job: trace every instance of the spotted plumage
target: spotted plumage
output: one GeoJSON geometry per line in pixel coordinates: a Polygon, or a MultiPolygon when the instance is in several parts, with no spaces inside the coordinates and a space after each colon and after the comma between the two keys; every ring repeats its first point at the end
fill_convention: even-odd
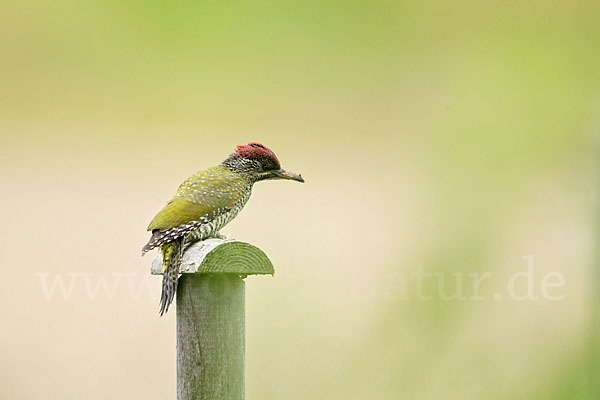
{"type": "Polygon", "coordinates": [[[142,255],[155,248],[160,247],[163,255],[163,284],[160,315],[167,311],[174,297],[178,275],[179,265],[187,244],[193,241],[201,240],[218,235],[219,230],[237,216],[250,197],[254,183],[262,180],[275,179],[287,179],[304,182],[301,176],[282,169],[279,161],[272,151],[259,143],[250,143],[243,146],[237,146],[236,151],[218,166],[201,171],[184,181],[179,187],[175,195],[150,223],[148,229],[153,235],[142,250],[142,255]]]}

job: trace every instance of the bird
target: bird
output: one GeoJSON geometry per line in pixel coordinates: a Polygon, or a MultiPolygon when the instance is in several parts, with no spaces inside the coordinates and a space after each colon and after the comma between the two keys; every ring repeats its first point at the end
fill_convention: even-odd
{"type": "Polygon", "coordinates": [[[181,183],[175,194],[151,221],[147,229],[151,234],[151,238],[142,249],[142,256],[152,249],[160,248],[163,258],[163,269],[162,291],[160,301],[160,316],[166,313],[175,296],[181,260],[186,247],[193,242],[215,237],[223,237],[218,231],[235,218],[248,201],[255,183],[264,180],[286,179],[304,183],[302,176],[283,168],[274,152],[260,143],[251,142],[245,145],[237,145],[234,152],[227,157],[221,164],[198,172],[181,183]]]}

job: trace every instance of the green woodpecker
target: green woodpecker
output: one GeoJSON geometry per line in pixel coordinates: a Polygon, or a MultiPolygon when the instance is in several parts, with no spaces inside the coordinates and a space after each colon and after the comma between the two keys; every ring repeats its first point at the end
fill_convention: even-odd
{"type": "Polygon", "coordinates": [[[148,251],[157,247],[161,248],[163,259],[163,275],[160,311],[161,316],[167,311],[175,295],[181,259],[186,245],[194,241],[220,236],[219,230],[233,219],[245,205],[250,196],[254,183],[264,180],[275,179],[286,179],[304,182],[301,176],[282,168],[278,159],[271,150],[259,143],[250,143],[242,146],[237,146],[236,151],[219,165],[199,172],[184,181],[179,187],[175,195],[150,223],[147,229],[152,232],[151,240],[142,248],[142,256],[148,251]]]}

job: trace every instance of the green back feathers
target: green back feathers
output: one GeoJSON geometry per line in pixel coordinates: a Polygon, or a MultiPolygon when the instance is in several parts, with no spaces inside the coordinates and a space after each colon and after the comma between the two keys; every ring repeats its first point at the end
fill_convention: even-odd
{"type": "Polygon", "coordinates": [[[164,231],[197,219],[219,208],[229,209],[233,207],[242,199],[245,192],[250,184],[239,174],[230,171],[227,167],[217,166],[199,172],[189,178],[180,185],[174,197],[167,204],[153,219],[148,227],[149,231],[157,229],[164,231]]]}

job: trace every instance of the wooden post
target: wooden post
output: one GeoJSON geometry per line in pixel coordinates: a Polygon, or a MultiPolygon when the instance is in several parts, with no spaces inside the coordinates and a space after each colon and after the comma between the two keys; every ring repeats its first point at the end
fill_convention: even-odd
{"type": "MultiPolygon", "coordinates": [[[[177,294],[177,400],[244,400],[245,298],[245,276],[255,274],[274,274],[273,266],[265,254],[259,249],[247,243],[231,240],[210,239],[192,244],[184,254],[180,270],[182,274],[179,280],[177,294]]],[[[153,262],[152,274],[162,274],[162,260],[160,254],[153,262]]]]}

